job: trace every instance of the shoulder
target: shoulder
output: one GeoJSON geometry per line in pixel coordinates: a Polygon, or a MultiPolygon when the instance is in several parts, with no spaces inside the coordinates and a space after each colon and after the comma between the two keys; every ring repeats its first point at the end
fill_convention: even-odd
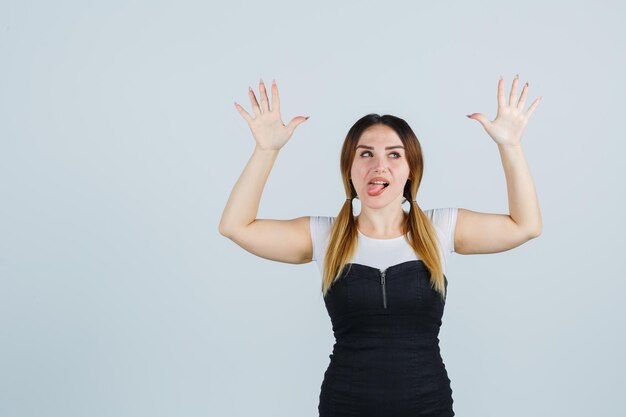
{"type": "Polygon", "coordinates": [[[310,216],[311,225],[312,224],[325,224],[332,225],[337,217],[325,216],[310,216]]]}
{"type": "Polygon", "coordinates": [[[447,207],[445,208],[437,208],[425,210],[424,212],[429,218],[438,231],[445,239],[448,252],[454,252],[454,235],[458,213],[458,208],[454,207],[447,207]]]}
{"type": "Polygon", "coordinates": [[[327,234],[329,234],[335,221],[336,217],[326,216],[310,216],[310,223],[311,233],[313,237],[317,236],[321,237],[327,234]]]}
{"type": "Polygon", "coordinates": [[[458,212],[458,208],[447,207],[445,208],[437,208],[425,210],[424,212],[435,225],[443,229],[450,225],[450,223],[455,223],[458,212]]]}
{"type": "Polygon", "coordinates": [[[322,242],[329,237],[333,225],[335,221],[336,217],[326,216],[310,216],[310,232],[312,240],[316,243],[318,242],[322,242]]]}

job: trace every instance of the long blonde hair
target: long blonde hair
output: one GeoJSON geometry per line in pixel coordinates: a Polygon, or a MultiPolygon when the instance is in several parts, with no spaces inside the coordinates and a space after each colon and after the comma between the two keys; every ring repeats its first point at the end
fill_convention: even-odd
{"type": "Polygon", "coordinates": [[[347,197],[335,221],[331,230],[327,249],[325,255],[323,269],[322,291],[324,298],[334,282],[341,276],[357,248],[358,233],[351,200],[358,196],[350,178],[351,169],[359,139],[365,130],[374,125],[381,124],[392,128],[399,136],[405,148],[405,152],[410,171],[403,193],[404,198],[410,202],[410,209],[404,225],[405,238],[430,271],[431,285],[445,301],[446,287],[440,256],[440,247],[435,228],[428,217],[414,201],[422,179],[424,165],[421,147],[418,139],[406,121],[393,115],[380,115],[373,113],[361,118],[349,129],[343,144],[340,159],[340,168],[343,182],[347,197]]]}

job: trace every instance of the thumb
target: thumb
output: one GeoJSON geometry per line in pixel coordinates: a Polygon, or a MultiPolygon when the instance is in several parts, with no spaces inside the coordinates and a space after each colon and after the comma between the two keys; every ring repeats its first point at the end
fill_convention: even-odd
{"type": "Polygon", "coordinates": [[[292,119],[287,126],[287,128],[290,134],[292,134],[296,127],[300,124],[309,119],[310,116],[305,116],[307,117],[301,116],[297,116],[292,119]]]}
{"type": "Polygon", "coordinates": [[[489,123],[488,119],[481,113],[474,113],[472,114],[466,115],[467,117],[478,121],[482,124],[485,129],[489,123]]]}

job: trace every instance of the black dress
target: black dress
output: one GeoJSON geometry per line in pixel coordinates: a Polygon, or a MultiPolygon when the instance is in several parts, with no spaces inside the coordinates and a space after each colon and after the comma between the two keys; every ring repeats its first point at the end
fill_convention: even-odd
{"type": "MultiPolygon", "coordinates": [[[[322,383],[318,409],[320,417],[454,417],[452,393],[448,376],[440,353],[438,336],[445,303],[430,285],[430,272],[422,260],[411,260],[388,267],[384,270],[357,263],[347,264],[340,277],[330,288],[324,301],[332,323],[335,340],[329,364],[322,383]]],[[[446,290],[448,282],[444,274],[446,290]]]]}

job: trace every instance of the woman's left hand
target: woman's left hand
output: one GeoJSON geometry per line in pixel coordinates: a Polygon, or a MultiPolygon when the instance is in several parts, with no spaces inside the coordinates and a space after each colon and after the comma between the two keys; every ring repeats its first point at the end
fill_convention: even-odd
{"type": "Polygon", "coordinates": [[[498,145],[511,146],[516,146],[520,144],[522,135],[525,128],[530,117],[537,106],[541,97],[537,98],[525,113],[523,110],[528,88],[528,82],[525,84],[518,102],[514,103],[517,97],[517,87],[519,76],[517,74],[513,81],[508,104],[505,101],[503,89],[503,80],[501,76],[498,83],[498,110],[495,120],[489,121],[482,113],[475,113],[466,116],[480,122],[486,131],[498,145]]]}

